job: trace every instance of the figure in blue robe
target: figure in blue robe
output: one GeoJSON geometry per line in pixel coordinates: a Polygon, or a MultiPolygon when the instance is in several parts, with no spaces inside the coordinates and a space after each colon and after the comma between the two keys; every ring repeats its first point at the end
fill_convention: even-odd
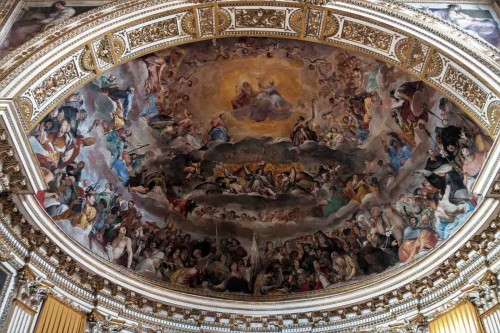
{"type": "Polygon", "coordinates": [[[390,133],[391,138],[389,147],[387,149],[388,154],[390,163],[395,172],[398,173],[406,161],[412,157],[413,152],[409,145],[401,140],[395,133],[390,133]]]}

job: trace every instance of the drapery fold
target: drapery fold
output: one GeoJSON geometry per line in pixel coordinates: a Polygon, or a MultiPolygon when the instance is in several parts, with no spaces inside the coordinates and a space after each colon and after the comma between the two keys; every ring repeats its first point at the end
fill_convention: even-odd
{"type": "Polygon", "coordinates": [[[484,333],[484,331],[476,309],[470,301],[466,301],[451,310],[438,317],[429,323],[429,327],[430,333],[484,333]]]}
{"type": "Polygon", "coordinates": [[[49,296],[44,303],[36,324],[35,333],[85,333],[86,325],[86,314],[75,310],[52,296],[49,296]]]}

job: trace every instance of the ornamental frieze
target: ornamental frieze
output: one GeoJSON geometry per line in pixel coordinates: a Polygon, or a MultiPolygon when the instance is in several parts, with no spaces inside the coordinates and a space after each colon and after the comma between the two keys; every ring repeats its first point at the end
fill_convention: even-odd
{"type": "Polygon", "coordinates": [[[328,11],[327,12],[325,16],[325,21],[324,28],[322,34],[323,37],[330,37],[336,35],[339,30],[339,22],[334,12],[328,11]]]}
{"type": "Polygon", "coordinates": [[[395,49],[395,53],[397,57],[402,64],[407,64],[411,54],[413,42],[410,38],[404,38],[406,39],[402,39],[396,43],[395,49]]]}
{"type": "Polygon", "coordinates": [[[216,11],[216,18],[217,25],[216,23],[215,30],[217,35],[228,29],[230,27],[232,20],[231,15],[227,10],[219,8],[217,8],[216,11]]]}
{"type": "Polygon", "coordinates": [[[201,7],[197,9],[198,15],[198,20],[199,24],[200,34],[203,37],[207,37],[214,36],[215,32],[215,23],[214,8],[212,7],[201,7]]]}
{"type": "Polygon", "coordinates": [[[425,65],[430,49],[431,48],[427,45],[418,41],[414,42],[408,65],[408,69],[414,73],[418,75],[423,71],[425,65]]]}
{"type": "Polygon", "coordinates": [[[73,61],[71,61],[42,81],[40,85],[35,87],[32,91],[33,96],[36,103],[39,107],[45,103],[52,97],[63,87],[72,83],[72,82],[78,78],[77,64],[73,61]]]}
{"type": "Polygon", "coordinates": [[[389,52],[392,43],[393,37],[392,35],[386,32],[363,24],[349,20],[345,20],[343,26],[342,34],[342,38],[373,48],[378,49],[382,51],[389,52]]]}
{"type": "MultiPolygon", "coordinates": [[[[500,100],[497,100],[490,103],[487,108],[487,117],[489,121],[493,124],[497,122],[497,121],[500,116],[500,100]]],[[[495,130],[495,134],[496,134],[500,131],[500,127],[498,124],[495,130]]]]}
{"type": "Polygon", "coordinates": [[[109,37],[107,35],[102,38],[93,42],[92,44],[92,48],[99,67],[103,71],[110,68],[114,62],[114,58],[113,51],[109,37]]]}
{"type": "Polygon", "coordinates": [[[323,19],[324,11],[321,9],[310,8],[309,7],[307,19],[308,18],[306,27],[306,31],[305,35],[308,37],[317,38],[319,38],[321,33],[321,28],[323,23],[323,19]]]}
{"type": "Polygon", "coordinates": [[[294,11],[293,11],[289,19],[289,23],[292,30],[299,34],[302,34],[303,26],[304,14],[304,10],[298,9],[294,11]]]}
{"type": "Polygon", "coordinates": [[[219,10],[226,13],[224,21],[225,27],[220,26],[221,22],[219,18],[219,34],[226,35],[252,30],[257,31],[261,34],[266,34],[279,33],[292,36],[295,35],[294,30],[291,26],[290,19],[292,13],[296,7],[294,6],[274,6],[270,4],[262,5],[255,5],[251,4],[247,5],[241,4],[240,5],[232,4],[231,6],[227,5],[219,6],[219,10]]]}
{"type": "Polygon", "coordinates": [[[236,9],[234,13],[235,13],[235,28],[258,28],[281,29],[285,29],[285,23],[286,13],[284,9],[282,10],[259,8],[254,9],[236,9]]]}
{"type": "Polygon", "coordinates": [[[437,51],[431,51],[429,60],[424,73],[423,74],[428,77],[438,77],[442,71],[444,67],[443,59],[439,54],[437,51]]]}
{"type": "Polygon", "coordinates": [[[169,19],[149,24],[139,28],[129,31],[127,31],[127,35],[131,49],[134,49],[144,45],[153,43],[174,37],[179,35],[178,23],[176,18],[169,18],[169,19]]]}
{"type": "Polygon", "coordinates": [[[453,66],[449,66],[444,76],[444,83],[446,84],[456,91],[462,96],[469,102],[481,110],[484,106],[488,97],[488,95],[484,89],[483,89],[476,83],[466,75],[453,66]]]}

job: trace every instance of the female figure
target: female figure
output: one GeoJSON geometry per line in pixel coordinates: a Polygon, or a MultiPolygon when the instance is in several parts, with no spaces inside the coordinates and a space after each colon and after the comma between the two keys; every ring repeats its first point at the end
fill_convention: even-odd
{"type": "Polygon", "coordinates": [[[230,141],[230,137],[226,126],[226,118],[225,114],[221,113],[216,117],[212,119],[210,125],[211,125],[211,129],[208,134],[210,137],[212,142],[213,141],[217,141],[228,142],[230,141]]]}

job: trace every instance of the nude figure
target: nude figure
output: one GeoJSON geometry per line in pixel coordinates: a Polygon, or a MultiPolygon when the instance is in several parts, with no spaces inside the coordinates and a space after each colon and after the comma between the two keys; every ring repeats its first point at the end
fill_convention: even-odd
{"type": "Polygon", "coordinates": [[[130,238],[126,236],[127,228],[122,226],[120,227],[118,236],[112,241],[112,243],[107,245],[106,250],[108,251],[108,255],[111,261],[115,262],[123,256],[126,250],[128,255],[127,262],[127,268],[130,268],[132,263],[133,255],[132,247],[132,243],[130,238]]]}

